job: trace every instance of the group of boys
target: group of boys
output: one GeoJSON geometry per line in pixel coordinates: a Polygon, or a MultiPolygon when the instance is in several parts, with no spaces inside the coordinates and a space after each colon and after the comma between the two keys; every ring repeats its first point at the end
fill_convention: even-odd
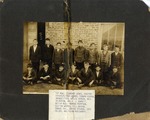
{"type": "Polygon", "coordinates": [[[119,51],[119,46],[115,46],[115,51],[111,54],[108,49],[108,45],[106,44],[103,45],[103,50],[99,53],[96,48],[96,44],[95,43],[91,43],[88,50],[83,45],[82,39],[78,41],[78,46],[74,49],[73,50],[72,45],[73,44],[69,43],[65,46],[68,46],[63,50],[60,42],[57,43],[55,49],[50,43],[50,39],[46,37],[45,44],[45,45],[41,51],[41,49],[36,39],[33,40],[33,46],[31,46],[29,52],[30,64],[28,64],[27,68],[27,72],[25,72],[23,76],[23,80],[25,84],[31,84],[43,82],[48,83],[58,84],[63,86],[64,84],[68,85],[69,84],[74,84],[80,86],[78,87],[87,86],[98,86],[102,85],[111,87],[112,88],[121,88],[122,86],[120,75],[120,72],[122,64],[122,55],[119,51]],[[41,60],[43,64],[44,62],[42,69],[39,70],[41,60]]]}

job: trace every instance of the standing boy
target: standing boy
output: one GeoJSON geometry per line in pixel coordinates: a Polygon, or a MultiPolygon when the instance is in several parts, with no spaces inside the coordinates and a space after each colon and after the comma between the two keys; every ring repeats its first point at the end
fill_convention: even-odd
{"type": "Polygon", "coordinates": [[[86,53],[87,53],[85,48],[83,46],[83,41],[81,40],[78,41],[78,46],[75,50],[74,54],[74,58],[77,66],[77,69],[81,70],[84,66],[84,62],[86,59],[86,53]]]}
{"type": "Polygon", "coordinates": [[[36,71],[37,72],[39,72],[39,68],[41,57],[41,49],[39,45],[38,47],[38,43],[36,39],[33,40],[33,45],[30,47],[29,52],[29,58],[31,62],[33,67],[36,71]]]}

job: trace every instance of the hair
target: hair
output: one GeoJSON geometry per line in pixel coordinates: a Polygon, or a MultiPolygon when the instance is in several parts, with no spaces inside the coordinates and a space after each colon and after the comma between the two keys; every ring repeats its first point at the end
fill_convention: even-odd
{"type": "Polygon", "coordinates": [[[109,45],[105,43],[104,45],[103,43],[103,46],[107,46],[109,45]]]}
{"type": "Polygon", "coordinates": [[[47,41],[50,41],[50,39],[48,38],[44,39],[47,41]]]}
{"type": "Polygon", "coordinates": [[[57,42],[56,45],[60,44],[61,46],[61,42],[57,42]]]}
{"type": "Polygon", "coordinates": [[[90,46],[95,45],[97,45],[95,43],[91,43],[90,46]]]}
{"type": "Polygon", "coordinates": [[[70,42],[69,41],[66,45],[72,46],[72,43],[70,42]]]}
{"type": "Polygon", "coordinates": [[[83,41],[81,40],[79,40],[78,43],[83,43],[83,41]]]}
{"type": "Polygon", "coordinates": [[[119,45],[115,45],[116,48],[119,48],[119,45]]]}
{"type": "Polygon", "coordinates": [[[33,41],[37,41],[37,39],[33,39],[33,41]]]}

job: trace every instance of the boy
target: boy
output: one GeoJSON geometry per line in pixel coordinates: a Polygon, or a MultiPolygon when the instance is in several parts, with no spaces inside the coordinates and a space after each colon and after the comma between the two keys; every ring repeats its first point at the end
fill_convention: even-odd
{"type": "Polygon", "coordinates": [[[91,43],[90,45],[90,49],[88,51],[87,57],[89,58],[87,58],[90,64],[90,68],[94,71],[97,63],[98,63],[98,59],[99,57],[97,49],[96,51],[95,43],[91,43]]]}
{"type": "Polygon", "coordinates": [[[33,68],[31,64],[28,64],[27,66],[27,70],[23,75],[23,82],[26,84],[34,85],[32,84],[35,82],[36,78],[36,73],[33,68]]]}
{"type": "Polygon", "coordinates": [[[100,65],[96,65],[96,69],[95,67],[96,70],[94,72],[95,79],[94,84],[98,85],[98,86],[103,84],[103,75],[101,71],[100,65]]]}
{"type": "Polygon", "coordinates": [[[120,72],[119,74],[118,69],[116,66],[115,66],[114,65],[113,70],[110,74],[109,79],[108,85],[109,83],[109,85],[112,89],[117,88],[121,88],[120,72]]]}
{"type": "Polygon", "coordinates": [[[84,62],[86,59],[86,55],[87,51],[86,50],[83,46],[83,44],[82,40],[79,40],[78,42],[78,46],[75,50],[74,55],[75,62],[77,66],[77,69],[81,70],[84,66],[84,62]]]}
{"type": "Polygon", "coordinates": [[[89,62],[84,62],[84,69],[83,67],[79,73],[79,80],[78,78],[79,83],[81,83],[79,86],[79,88],[83,86],[87,86],[91,87],[94,81],[94,76],[92,71],[89,67],[89,65],[90,67],[89,62]]]}
{"type": "Polygon", "coordinates": [[[43,61],[47,63],[48,63],[49,67],[52,68],[52,62],[54,47],[50,44],[50,40],[51,39],[47,38],[45,40],[45,46],[43,48],[43,61]]]}
{"type": "Polygon", "coordinates": [[[65,82],[66,77],[66,73],[64,69],[64,65],[62,64],[58,67],[60,68],[56,70],[55,73],[55,78],[54,76],[53,83],[55,84],[62,85],[63,86],[65,82]]]}
{"type": "Polygon", "coordinates": [[[108,74],[111,60],[111,55],[109,51],[108,50],[108,46],[109,45],[105,44],[103,45],[103,49],[101,53],[100,54],[100,60],[101,70],[103,74],[103,78],[105,82],[106,84],[108,79],[108,74]]]}
{"type": "Polygon", "coordinates": [[[76,65],[74,64],[71,65],[71,70],[69,74],[68,80],[68,84],[77,84],[78,85],[79,84],[78,79],[79,79],[78,76],[78,72],[80,72],[76,69],[76,65]]]}
{"type": "Polygon", "coordinates": [[[52,72],[48,64],[46,63],[44,63],[43,67],[40,71],[39,73],[39,77],[40,81],[38,82],[42,81],[40,82],[48,83],[52,83],[51,79],[52,81],[52,72]]]}
{"type": "Polygon", "coordinates": [[[58,69],[60,65],[64,62],[64,54],[62,49],[61,48],[61,44],[59,41],[56,45],[56,49],[54,49],[53,57],[53,61],[55,66],[55,69],[58,69]]]}
{"type": "Polygon", "coordinates": [[[111,67],[112,69],[114,65],[115,66],[119,69],[120,69],[122,62],[122,55],[119,51],[119,46],[116,45],[115,47],[115,51],[111,54],[111,67]]]}
{"type": "Polygon", "coordinates": [[[33,45],[30,47],[29,52],[29,58],[31,62],[33,67],[36,71],[37,72],[39,72],[39,68],[41,57],[41,49],[39,45],[38,47],[38,43],[36,39],[33,40],[33,45]]]}

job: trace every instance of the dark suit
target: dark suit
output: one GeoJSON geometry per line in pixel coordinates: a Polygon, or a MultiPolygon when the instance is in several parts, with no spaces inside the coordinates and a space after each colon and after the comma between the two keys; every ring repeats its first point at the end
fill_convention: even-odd
{"type": "Polygon", "coordinates": [[[78,71],[76,68],[74,72],[71,70],[69,74],[68,83],[71,84],[78,84],[78,79],[77,81],[79,71],[78,71]],[[74,78],[74,80],[70,79],[73,78],[74,78]]]}
{"type": "Polygon", "coordinates": [[[43,61],[47,63],[48,63],[49,67],[52,68],[52,61],[54,49],[55,48],[51,45],[49,45],[49,48],[46,44],[43,48],[43,54],[42,52],[43,56],[43,61]]]}
{"type": "Polygon", "coordinates": [[[89,67],[86,73],[85,68],[82,68],[79,73],[79,77],[84,85],[89,85],[89,84],[93,79],[94,81],[94,75],[91,69],[89,67]]]}
{"type": "Polygon", "coordinates": [[[115,73],[111,72],[109,76],[109,83],[108,81],[110,87],[111,86],[116,86],[114,87],[120,88],[121,86],[121,82],[120,73],[118,72],[115,73]]]}
{"type": "Polygon", "coordinates": [[[122,61],[122,54],[120,53],[119,52],[116,56],[114,51],[111,55],[111,65],[112,69],[114,65],[115,66],[119,68],[121,67],[122,61]]]}
{"type": "Polygon", "coordinates": [[[57,49],[54,49],[53,57],[53,61],[55,65],[56,69],[58,69],[60,64],[62,64],[64,61],[64,54],[62,49],[58,49],[60,50],[58,52],[57,49]]]}
{"type": "Polygon", "coordinates": [[[83,47],[77,47],[75,50],[74,55],[74,59],[76,63],[77,67],[77,69],[81,70],[84,66],[84,62],[87,58],[87,52],[85,48],[83,47]]]}
{"type": "Polygon", "coordinates": [[[31,80],[27,80],[23,79],[24,82],[26,83],[31,82],[35,82],[37,77],[36,76],[36,72],[33,70],[32,69],[30,74],[29,75],[29,71],[27,71],[23,73],[23,77],[30,78],[31,78],[31,80]]]}
{"type": "Polygon", "coordinates": [[[39,71],[39,67],[41,58],[41,50],[40,46],[37,46],[36,50],[34,51],[33,45],[32,47],[31,45],[29,52],[29,58],[31,61],[33,68],[38,72],[39,71]]]}
{"type": "Polygon", "coordinates": [[[66,69],[69,69],[70,67],[74,62],[74,49],[65,49],[64,52],[64,61],[66,69]]]}
{"type": "Polygon", "coordinates": [[[41,76],[42,77],[51,76],[49,77],[45,80],[41,79],[41,81],[45,82],[53,80],[52,79],[52,72],[50,68],[49,67],[47,71],[44,70],[44,68],[42,68],[39,73],[39,80],[41,76]]]}
{"type": "Polygon", "coordinates": [[[55,72],[55,76],[53,80],[54,85],[55,84],[57,84],[61,85],[65,83],[66,75],[66,74],[65,70],[61,71],[57,70],[55,72]],[[57,78],[61,79],[58,81],[57,78]]]}
{"type": "Polygon", "coordinates": [[[103,79],[103,75],[101,71],[99,71],[98,75],[96,71],[94,71],[94,75],[95,79],[94,78],[95,82],[94,83],[98,85],[100,85],[102,83],[103,79]]]}

